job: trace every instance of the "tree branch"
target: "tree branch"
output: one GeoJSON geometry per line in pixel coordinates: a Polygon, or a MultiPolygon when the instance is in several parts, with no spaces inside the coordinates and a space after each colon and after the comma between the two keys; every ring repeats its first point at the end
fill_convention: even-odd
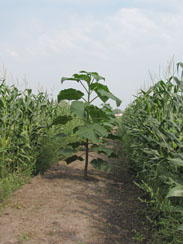
{"type": "Polygon", "coordinates": [[[96,99],[99,97],[97,96],[93,98],[90,102],[91,103],[96,99]]]}

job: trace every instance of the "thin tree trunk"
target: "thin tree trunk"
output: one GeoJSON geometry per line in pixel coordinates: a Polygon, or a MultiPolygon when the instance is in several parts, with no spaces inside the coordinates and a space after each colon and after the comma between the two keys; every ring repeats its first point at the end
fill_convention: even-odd
{"type": "Polygon", "coordinates": [[[85,179],[88,179],[87,173],[88,171],[88,138],[86,141],[86,152],[85,163],[84,176],[85,179]]]}

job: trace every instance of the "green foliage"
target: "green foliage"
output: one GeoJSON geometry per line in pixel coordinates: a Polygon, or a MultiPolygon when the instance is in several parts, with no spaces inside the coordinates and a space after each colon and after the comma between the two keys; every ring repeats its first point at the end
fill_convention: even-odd
{"type": "MultiPolygon", "coordinates": [[[[114,100],[117,106],[121,105],[121,100],[119,99],[110,92],[107,86],[101,83],[106,79],[95,72],[90,72],[82,71],[78,74],[74,74],[71,78],[62,77],[61,82],[62,83],[69,80],[74,81],[81,85],[84,90],[85,94],[79,90],[76,90],[71,88],[60,91],[58,98],[58,102],[65,100],[73,100],[70,107],[70,111],[74,118],[79,120],[80,124],[74,128],[73,127],[73,132],[76,137],[79,138],[79,144],[74,143],[68,143],[69,147],[64,148],[62,147],[58,152],[64,156],[67,163],[70,163],[76,160],[82,161],[84,159],[81,157],[76,155],[76,148],[85,147],[85,169],[84,174],[87,179],[88,157],[89,150],[95,149],[93,150],[99,153],[103,153],[110,157],[114,156],[110,149],[105,148],[100,146],[102,142],[104,145],[104,139],[111,139],[111,131],[116,123],[114,115],[111,108],[108,104],[104,104],[110,99],[114,100]],[[97,98],[104,102],[103,107],[100,108],[94,105],[93,103],[97,98]],[[90,146],[95,143],[95,146],[90,146]],[[97,147],[100,149],[97,151],[97,147]]],[[[109,168],[108,163],[101,159],[96,159],[91,162],[94,168],[108,172],[109,168]]],[[[57,118],[52,124],[62,124],[67,120],[66,118],[62,119],[57,118]]],[[[68,117],[68,121],[70,120],[68,117]]]]}
{"type": "Polygon", "coordinates": [[[67,89],[60,91],[60,92],[58,96],[58,102],[62,101],[63,100],[78,100],[82,98],[84,94],[80,91],[70,88],[71,89],[67,89]]]}
{"type": "Polygon", "coordinates": [[[116,108],[116,109],[113,110],[114,114],[117,114],[122,113],[121,109],[116,108]]]}
{"type": "MultiPolygon", "coordinates": [[[[119,120],[119,130],[122,137],[122,141],[127,157],[129,167],[136,172],[140,182],[138,185],[149,194],[150,200],[145,202],[150,205],[153,212],[152,218],[153,222],[158,229],[158,233],[159,243],[171,243],[173,244],[182,243],[183,235],[182,229],[183,217],[183,211],[180,209],[183,203],[183,127],[183,72],[181,72],[181,78],[172,76],[165,82],[161,80],[146,91],[141,91],[139,95],[133,103],[127,108],[123,114],[121,122],[119,120]]],[[[183,67],[183,63],[178,63],[178,70],[183,67]]]]}
{"type": "MultiPolygon", "coordinates": [[[[66,104],[62,105],[56,103],[48,98],[47,94],[41,92],[35,96],[29,88],[24,91],[20,91],[14,86],[8,86],[4,80],[1,80],[0,85],[0,201],[12,193],[12,191],[24,183],[32,175],[43,173],[50,165],[54,161],[58,159],[56,156],[56,152],[63,140],[59,137],[55,139],[55,135],[59,133],[63,130],[67,131],[66,121],[69,125],[69,108],[66,104]],[[54,121],[55,125],[50,128],[51,121],[54,121]],[[56,125],[59,119],[59,127],[56,125]],[[62,122],[62,126],[60,126],[61,120],[62,122]]],[[[71,129],[74,126],[70,124],[71,129]]]]}
{"type": "Polygon", "coordinates": [[[100,158],[96,158],[98,159],[94,159],[90,162],[93,167],[97,170],[102,170],[108,173],[109,171],[110,173],[110,167],[107,162],[100,158]]]}

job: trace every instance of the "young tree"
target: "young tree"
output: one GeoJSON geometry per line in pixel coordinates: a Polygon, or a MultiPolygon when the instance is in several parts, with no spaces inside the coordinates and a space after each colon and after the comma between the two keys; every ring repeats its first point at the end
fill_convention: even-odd
{"type": "MultiPolygon", "coordinates": [[[[72,88],[61,90],[58,96],[58,103],[64,100],[68,100],[72,101],[70,106],[70,110],[72,114],[81,120],[81,124],[74,128],[73,132],[78,135],[81,140],[76,143],[72,143],[68,144],[66,148],[61,148],[60,153],[65,156],[65,159],[68,164],[76,160],[84,161],[83,157],[76,154],[78,149],[81,145],[85,147],[85,159],[84,176],[87,180],[88,163],[89,151],[94,151],[99,153],[103,153],[110,157],[114,156],[113,150],[105,146],[107,139],[114,139],[116,138],[111,132],[115,124],[115,117],[109,104],[105,103],[110,99],[114,100],[119,107],[122,101],[119,99],[110,92],[107,86],[101,83],[106,79],[95,72],[90,72],[82,71],[69,78],[64,77],[61,79],[61,83],[69,80],[77,82],[81,86],[84,91],[78,90],[72,88]],[[96,99],[100,99],[103,103],[103,106],[101,108],[93,104],[96,99]]],[[[107,162],[100,158],[91,160],[90,162],[95,169],[102,170],[108,172],[110,168],[107,162]]],[[[71,120],[73,116],[59,116],[52,124],[64,124],[71,120]]]]}

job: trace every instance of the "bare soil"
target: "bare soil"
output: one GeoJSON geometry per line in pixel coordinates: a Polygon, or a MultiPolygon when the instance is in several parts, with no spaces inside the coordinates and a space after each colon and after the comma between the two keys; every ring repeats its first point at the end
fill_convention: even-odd
{"type": "Polygon", "coordinates": [[[0,244],[102,244],[134,244],[138,243],[143,244],[148,243],[151,230],[146,220],[144,211],[145,205],[136,199],[143,194],[133,183],[132,175],[125,166],[125,161],[122,156],[120,159],[110,161],[112,169],[108,175],[89,168],[89,180],[83,180],[83,171],[84,165],[80,162],[76,162],[68,166],[64,161],[59,162],[54,165],[42,176],[38,175],[20,189],[16,191],[13,195],[5,204],[0,216],[0,244]]]}

